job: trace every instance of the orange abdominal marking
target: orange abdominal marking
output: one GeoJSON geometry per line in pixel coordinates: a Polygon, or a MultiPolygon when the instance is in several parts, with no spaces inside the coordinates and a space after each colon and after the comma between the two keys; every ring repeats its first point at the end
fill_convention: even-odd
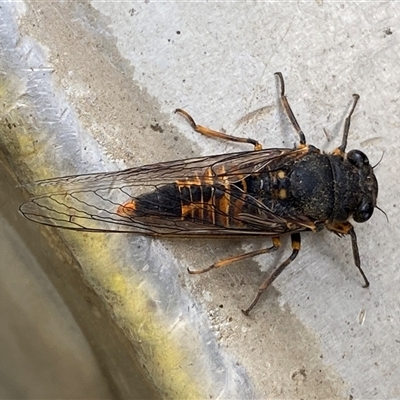
{"type": "Polygon", "coordinates": [[[130,216],[128,217],[134,216],[136,209],[136,205],[134,201],[132,199],[124,204],[119,206],[117,210],[117,214],[121,216],[130,216]]]}

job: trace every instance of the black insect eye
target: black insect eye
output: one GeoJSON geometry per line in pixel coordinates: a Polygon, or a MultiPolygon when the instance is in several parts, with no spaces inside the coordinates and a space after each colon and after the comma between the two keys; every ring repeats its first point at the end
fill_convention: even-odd
{"type": "Polygon", "coordinates": [[[374,209],[374,207],[372,203],[368,202],[363,202],[356,212],[353,214],[353,218],[356,222],[361,223],[366,221],[372,216],[374,209]]]}
{"type": "Polygon", "coordinates": [[[347,155],[347,159],[348,159],[350,163],[358,167],[360,167],[364,165],[368,165],[369,163],[368,157],[362,152],[358,150],[351,150],[347,155]]]}

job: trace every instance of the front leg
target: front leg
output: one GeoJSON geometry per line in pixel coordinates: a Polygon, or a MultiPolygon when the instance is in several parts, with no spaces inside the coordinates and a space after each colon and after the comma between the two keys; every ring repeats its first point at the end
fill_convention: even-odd
{"type": "Polygon", "coordinates": [[[326,225],[327,229],[335,233],[340,236],[348,234],[351,238],[353,253],[354,262],[356,266],[361,274],[365,282],[363,286],[365,288],[369,286],[369,282],[364,272],[361,267],[361,265],[358,247],[356,234],[354,228],[351,223],[346,221],[347,222],[333,222],[326,225]]]}

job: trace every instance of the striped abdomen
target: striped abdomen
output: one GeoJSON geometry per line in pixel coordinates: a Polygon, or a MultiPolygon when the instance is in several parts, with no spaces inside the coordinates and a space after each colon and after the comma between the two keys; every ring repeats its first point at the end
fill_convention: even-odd
{"type": "Polygon", "coordinates": [[[184,220],[227,227],[238,227],[243,224],[237,216],[242,213],[258,215],[260,211],[260,202],[268,207],[273,207],[273,203],[280,202],[286,198],[286,185],[281,183],[284,176],[283,171],[278,172],[252,175],[233,183],[219,184],[206,184],[199,179],[188,181],[179,181],[175,183],[156,187],[154,191],[141,195],[119,207],[118,214],[133,217],[179,218],[184,220]]]}

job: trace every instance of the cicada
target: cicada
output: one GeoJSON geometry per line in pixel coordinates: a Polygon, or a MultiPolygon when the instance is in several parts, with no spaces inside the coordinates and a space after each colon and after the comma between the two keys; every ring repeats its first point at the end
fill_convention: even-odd
{"type": "Polygon", "coordinates": [[[377,179],[366,155],[359,150],[346,151],[351,117],[359,99],[358,95],[353,95],[353,103],[345,122],[341,145],[328,155],[308,143],[293,113],[286,96],[283,76],[278,71],[277,75],[280,87],[280,100],[284,111],[299,138],[299,144],[294,148],[278,148],[262,149],[261,144],[254,140],[232,136],[196,124],[193,118],[185,111],[180,109],[175,110],[187,119],[195,131],[209,137],[253,145],[253,150],[152,164],[116,172],[69,176],[40,181],[35,184],[39,194],[20,207],[22,214],[30,220],[55,227],[88,232],[125,232],[158,237],[250,237],[259,236],[271,238],[272,243],[270,247],[246,253],[216,262],[207,268],[189,273],[201,273],[258,255],[275,251],[281,246],[281,236],[290,234],[292,251],[289,257],[272,271],[261,285],[252,303],[243,311],[247,316],[254,307],[262,294],[282,272],[299,254],[301,242],[300,232],[318,232],[325,228],[337,234],[350,236],[355,264],[364,279],[364,288],[370,285],[361,267],[356,235],[351,220],[361,223],[370,219],[376,206],[378,191],[377,179]]]}

